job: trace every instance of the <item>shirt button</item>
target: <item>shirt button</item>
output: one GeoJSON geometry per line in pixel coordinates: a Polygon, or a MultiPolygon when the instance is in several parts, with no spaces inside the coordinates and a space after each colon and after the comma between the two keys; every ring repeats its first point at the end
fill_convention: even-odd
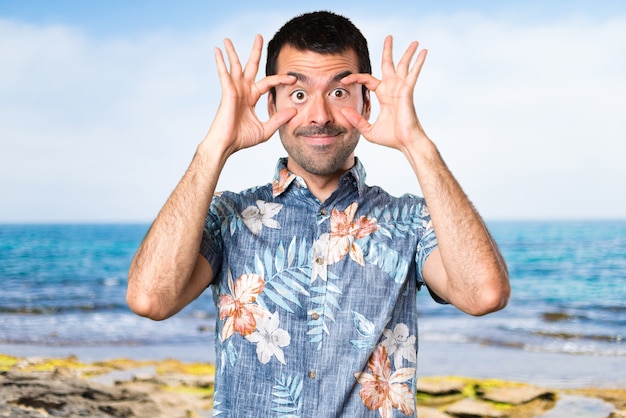
{"type": "Polygon", "coordinates": [[[328,210],[326,208],[322,208],[320,212],[323,216],[326,216],[328,214],[328,210]]]}
{"type": "Polygon", "coordinates": [[[311,315],[311,318],[314,320],[318,320],[320,316],[319,313],[315,312],[314,311],[311,315]]]}
{"type": "Polygon", "coordinates": [[[324,263],[324,258],[322,257],[317,257],[315,260],[316,263],[320,265],[323,265],[324,263]]]}
{"type": "Polygon", "coordinates": [[[308,375],[309,378],[314,379],[316,378],[316,371],[314,370],[309,370],[307,375],[308,375]]]}

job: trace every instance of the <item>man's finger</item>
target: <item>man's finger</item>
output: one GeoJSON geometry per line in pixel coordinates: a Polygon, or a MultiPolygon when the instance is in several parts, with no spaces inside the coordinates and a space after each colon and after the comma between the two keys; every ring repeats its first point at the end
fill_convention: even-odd
{"type": "Polygon", "coordinates": [[[254,41],[253,47],[247,62],[243,71],[244,77],[250,79],[255,79],[257,74],[262,51],[263,40],[262,36],[257,34],[254,41]]]}

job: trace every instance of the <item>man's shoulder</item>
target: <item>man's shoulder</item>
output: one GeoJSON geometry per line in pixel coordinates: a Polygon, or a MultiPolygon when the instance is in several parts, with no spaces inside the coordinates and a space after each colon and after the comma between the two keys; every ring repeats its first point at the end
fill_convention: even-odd
{"type": "Polygon", "coordinates": [[[271,184],[266,184],[264,185],[254,186],[237,192],[231,191],[224,191],[216,192],[213,198],[213,205],[234,204],[247,204],[251,202],[253,203],[259,200],[267,200],[272,198],[272,188],[271,184]]]}
{"type": "Polygon", "coordinates": [[[391,203],[397,203],[401,204],[406,203],[412,204],[421,203],[424,201],[423,197],[416,194],[409,193],[405,193],[399,196],[393,195],[389,192],[383,188],[379,186],[367,186],[364,190],[362,195],[364,200],[370,200],[373,198],[377,197],[384,203],[384,201],[391,203]]]}

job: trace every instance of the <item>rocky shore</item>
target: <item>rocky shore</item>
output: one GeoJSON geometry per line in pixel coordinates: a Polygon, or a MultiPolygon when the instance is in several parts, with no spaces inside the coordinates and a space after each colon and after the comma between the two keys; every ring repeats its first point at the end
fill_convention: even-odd
{"type": "MultiPolygon", "coordinates": [[[[22,418],[27,417],[119,417],[182,418],[211,416],[214,367],[204,363],[186,363],[175,360],[151,361],[135,361],[124,359],[84,364],[75,357],[53,359],[43,358],[23,358],[0,355],[0,417],[22,418]]],[[[626,418],[626,388],[610,388],[561,389],[542,388],[521,383],[489,379],[475,379],[463,377],[421,377],[418,386],[418,412],[420,418],[471,418],[475,417],[512,418],[550,417],[559,418],[571,417],[626,418]]]]}

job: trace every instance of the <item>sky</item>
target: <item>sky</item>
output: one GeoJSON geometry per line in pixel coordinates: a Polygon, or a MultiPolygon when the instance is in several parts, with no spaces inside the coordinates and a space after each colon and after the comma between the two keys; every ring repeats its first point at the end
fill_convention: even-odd
{"type": "MultiPolygon", "coordinates": [[[[242,58],[248,56],[255,34],[260,33],[267,42],[285,21],[302,12],[325,9],[346,15],[361,29],[369,42],[374,75],[379,77],[382,40],[392,34],[397,58],[413,39],[429,52],[415,92],[415,106],[422,125],[483,217],[488,220],[553,220],[626,218],[626,2],[621,0],[517,1],[337,1],[297,2],[124,1],[88,2],[82,1],[0,0],[0,223],[77,222],[151,222],[183,174],[212,121],[221,95],[212,51],[230,37],[242,58]]],[[[366,166],[368,184],[381,186],[393,194],[420,193],[419,185],[405,157],[398,151],[377,146],[362,139],[355,153],[366,166]]],[[[217,189],[236,191],[270,181],[277,159],[285,154],[276,135],[265,144],[233,154],[222,173],[217,189]]],[[[267,118],[265,96],[258,104],[259,118],[267,118]]]]}

